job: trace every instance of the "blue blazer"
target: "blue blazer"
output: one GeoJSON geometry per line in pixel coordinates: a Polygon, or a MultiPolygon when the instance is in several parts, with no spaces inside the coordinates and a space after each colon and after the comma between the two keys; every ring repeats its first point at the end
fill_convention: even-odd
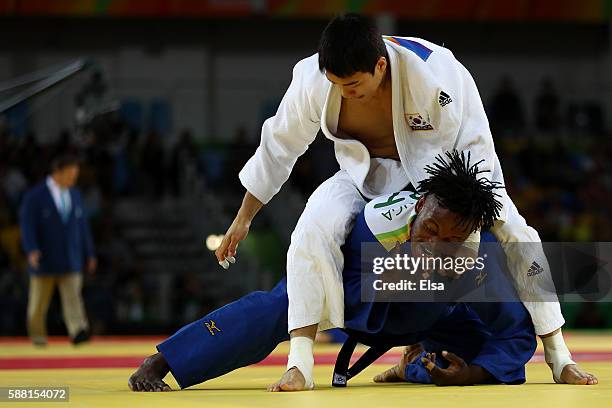
{"type": "Polygon", "coordinates": [[[79,191],[75,188],[70,189],[70,193],[72,205],[68,220],[64,222],[54,202],[50,191],[45,181],[34,187],[25,194],[20,210],[20,224],[23,248],[27,254],[34,250],[39,250],[41,254],[39,269],[35,269],[28,265],[28,272],[37,275],[56,275],[82,271],[84,262],[87,258],[95,256],[92,236],[79,191]]]}

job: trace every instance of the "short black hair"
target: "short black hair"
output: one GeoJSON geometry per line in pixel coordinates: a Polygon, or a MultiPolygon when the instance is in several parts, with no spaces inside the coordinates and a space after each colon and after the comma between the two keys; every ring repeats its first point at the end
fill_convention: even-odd
{"type": "Polygon", "coordinates": [[[374,21],[370,18],[354,13],[348,13],[337,16],[328,23],[320,38],[318,49],[319,68],[321,72],[327,71],[341,78],[350,76],[357,72],[365,72],[374,73],[376,64],[381,56],[388,57],[385,45],[381,35],[374,21]]]}
{"type": "Polygon", "coordinates": [[[65,154],[60,154],[53,158],[51,162],[51,172],[59,171],[69,166],[77,165],[76,166],[80,165],[81,160],[76,154],[70,153],[63,153],[65,154]]]}
{"type": "Polygon", "coordinates": [[[464,152],[454,151],[445,153],[447,162],[443,155],[438,155],[434,164],[426,166],[425,171],[431,176],[419,183],[418,189],[421,194],[427,195],[432,194],[437,198],[439,205],[457,214],[460,218],[459,225],[472,232],[481,228],[488,229],[492,227],[495,220],[499,217],[503,204],[495,198],[501,196],[493,191],[504,187],[499,183],[491,181],[479,175],[490,170],[479,170],[479,165],[484,159],[470,166],[471,155],[468,150],[467,157],[464,152]]]}

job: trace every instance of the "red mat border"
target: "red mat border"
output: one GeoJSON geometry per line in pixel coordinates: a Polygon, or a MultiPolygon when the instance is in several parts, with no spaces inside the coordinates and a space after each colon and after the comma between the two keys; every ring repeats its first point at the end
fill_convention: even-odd
{"type": "MultiPolygon", "coordinates": [[[[66,357],[50,356],[48,357],[32,357],[0,358],[0,370],[43,369],[97,368],[135,368],[141,364],[146,356],[72,356],[66,357]]],[[[573,353],[573,358],[580,362],[607,362],[612,361],[612,352],[604,351],[583,351],[573,353]]],[[[285,366],[287,359],[286,355],[272,355],[255,365],[262,366],[285,366]]],[[[337,353],[324,353],[315,355],[315,364],[330,365],[335,363],[337,353]]],[[[377,364],[395,364],[401,357],[401,353],[388,353],[377,360],[377,364]]],[[[544,362],[542,353],[536,353],[530,362],[544,362]]],[[[356,353],[354,360],[361,354],[356,353]]]]}
{"type": "MultiPolygon", "coordinates": [[[[128,343],[136,343],[151,342],[157,344],[168,338],[166,336],[92,336],[92,342],[106,344],[119,343],[123,344],[128,343]]],[[[27,337],[19,336],[20,337],[5,336],[0,338],[0,345],[4,346],[9,345],[22,345],[31,344],[31,340],[27,337]]],[[[46,339],[49,344],[69,344],[71,340],[66,336],[51,336],[46,339]]]]}
{"type": "MultiPolygon", "coordinates": [[[[159,335],[141,336],[128,335],[124,336],[114,335],[106,335],[104,336],[92,336],[92,342],[105,344],[122,343],[133,343],[152,342],[158,344],[168,338],[168,336],[159,335]]],[[[20,345],[31,344],[31,340],[27,337],[23,336],[0,336],[0,345],[4,346],[9,345],[20,345]]],[[[49,344],[65,344],[70,343],[68,336],[48,336],[47,340],[49,344]]],[[[563,332],[564,338],[573,337],[573,333],[569,333],[563,332]]]]}

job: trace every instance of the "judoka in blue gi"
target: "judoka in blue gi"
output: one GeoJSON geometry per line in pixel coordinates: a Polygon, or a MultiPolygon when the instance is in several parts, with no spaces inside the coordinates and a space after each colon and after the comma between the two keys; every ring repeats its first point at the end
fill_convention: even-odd
{"type": "MultiPolygon", "coordinates": [[[[343,275],[346,330],[349,334],[349,341],[358,341],[371,346],[408,345],[399,364],[374,378],[376,382],[403,381],[444,385],[464,385],[484,383],[519,384],[525,382],[525,365],[533,355],[536,347],[535,333],[530,316],[514,292],[513,286],[505,271],[506,263],[502,249],[492,250],[492,245],[475,245],[481,253],[486,247],[487,255],[484,271],[470,270],[459,277],[436,274],[433,280],[451,285],[459,283],[459,290],[485,290],[505,302],[384,302],[363,300],[362,285],[374,276],[362,266],[372,254],[363,253],[369,245],[377,244],[380,248],[398,250],[405,247],[415,256],[439,243],[464,243],[477,230],[490,228],[498,213],[501,204],[495,199],[497,184],[479,176],[478,163],[470,164],[469,155],[453,151],[426,168],[430,177],[419,184],[419,194],[407,191],[380,197],[371,201],[357,218],[354,227],[343,248],[345,263],[343,275]],[[403,224],[404,228],[398,228],[381,220],[380,215],[392,222],[403,224]],[[384,216],[388,209],[405,216],[395,217],[384,216]]],[[[127,382],[132,391],[167,391],[171,388],[162,380],[170,371],[182,389],[264,360],[280,342],[288,340],[286,279],[282,279],[270,292],[254,292],[209,314],[185,327],[157,346],[158,353],[148,357],[127,382]]],[[[484,232],[480,234],[480,242],[495,242],[492,234],[484,232]]],[[[271,391],[280,390],[277,382],[269,387],[271,391]]],[[[300,370],[295,366],[293,375],[300,376],[300,370]]]]}

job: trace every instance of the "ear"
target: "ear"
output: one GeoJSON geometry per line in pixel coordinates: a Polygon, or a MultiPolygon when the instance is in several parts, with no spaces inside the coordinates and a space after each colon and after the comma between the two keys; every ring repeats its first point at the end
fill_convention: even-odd
{"type": "Polygon", "coordinates": [[[382,72],[386,68],[387,64],[387,60],[386,57],[382,56],[378,59],[376,66],[376,68],[382,72]]]}
{"type": "Polygon", "coordinates": [[[423,197],[420,197],[415,206],[415,211],[417,215],[421,210],[425,204],[426,198],[426,196],[421,196],[423,197]]]}

